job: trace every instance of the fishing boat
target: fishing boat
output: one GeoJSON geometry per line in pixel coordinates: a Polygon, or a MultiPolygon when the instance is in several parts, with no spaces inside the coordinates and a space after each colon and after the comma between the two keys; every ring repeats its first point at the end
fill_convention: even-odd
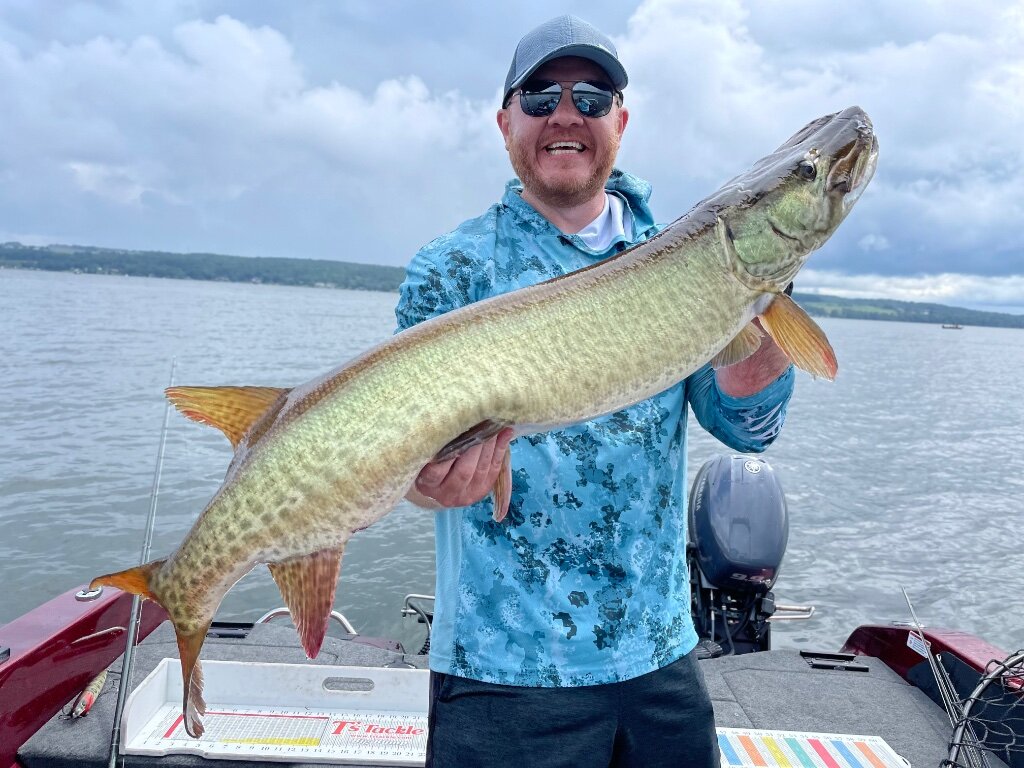
{"type": "Polygon", "coordinates": [[[964,326],[960,324],[956,323],[949,324],[942,324],[941,328],[945,329],[956,330],[960,330],[964,328],[964,326]]]}
{"type": "MultiPolygon", "coordinates": [[[[408,595],[402,612],[423,624],[424,645],[410,650],[394,639],[364,637],[339,613],[315,661],[306,659],[284,609],[271,610],[254,623],[214,622],[203,650],[209,700],[204,739],[193,740],[181,729],[181,681],[174,635],[161,608],[145,602],[133,622],[132,596],[110,589],[89,591],[83,587],[61,595],[0,628],[0,768],[123,765],[197,766],[211,757],[240,763],[278,761],[294,765],[336,762],[355,766],[422,765],[426,731],[426,683],[432,600],[428,595],[408,595]],[[121,692],[125,667],[132,683],[121,692]]],[[[813,620],[813,607],[781,604],[775,596],[789,528],[785,497],[770,465],[758,456],[718,456],[700,468],[690,493],[688,557],[694,622],[701,639],[697,650],[715,709],[723,766],[827,766],[831,768],[902,766],[1024,766],[1024,652],[999,648],[965,631],[921,626],[915,616],[855,628],[839,648],[772,649],[771,627],[779,622],[813,620]]]]}

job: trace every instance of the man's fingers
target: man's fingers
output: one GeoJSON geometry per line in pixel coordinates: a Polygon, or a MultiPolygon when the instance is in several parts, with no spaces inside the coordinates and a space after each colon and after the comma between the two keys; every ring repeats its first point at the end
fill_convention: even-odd
{"type": "Polygon", "coordinates": [[[472,447],[458,456],[448,473],[446,483],[450,482],[454,485],[465,487],[473,480],[480,458],[483,446],[479,444],[472,447]]]}
{"type": "Polygon", "coordinates": [[[514,436],[514,430],[510,428],[506,428],[497,434],[495,441],[495,448],[492,457],[492,466],[500,468],[503,461],[505,453],[508,449],[509,444],[514,436]]]}
{"type": "Polygon", "coordinates": [[[436,487],[444,481],[456,459],[452,458],[444,461],[428,464],[422,469],[417,478],[416,485],[431,488],[436,487]]]}
{"type": "Polygon", "coordinates": [[[474,488],[485,487],[489,487],[490,483],[488,482],[491,471],[492,458],[495,452],[496,438],[492,438],[481,444],[481,451],[476,465],[472,482],[474,488]]]}
{"type": "Polygon", "coordinates": [[[512,429],[506,428],[493,438],[474,446],[458,456],[445,461],[429,464],[422,469],[415,482],[416,489],[421,493],[446,506],[464,506],[476,502],[490,492],[501,469],[503,459],[514,433],[512,429]]]}

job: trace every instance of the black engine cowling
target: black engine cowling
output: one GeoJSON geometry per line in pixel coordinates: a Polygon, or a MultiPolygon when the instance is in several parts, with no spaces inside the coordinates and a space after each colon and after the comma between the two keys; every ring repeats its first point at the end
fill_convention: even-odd
{"type": "Polygon", "coordinates": [[[698,634],[714,656],[716,644],[735,653],[770,649],[770,625],[767,620],[774,612],[774,597],[771,590],[778,577],[788,540],[788,511],[782,487],[772,467],[760,457],[735,455],[716,457],[706,462],[697,473],[690,493],[687,555],[690,572],[693,617],[698,634]]]}

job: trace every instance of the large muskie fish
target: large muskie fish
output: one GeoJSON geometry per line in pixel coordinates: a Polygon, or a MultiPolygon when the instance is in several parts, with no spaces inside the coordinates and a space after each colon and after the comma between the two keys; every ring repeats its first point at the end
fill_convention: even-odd
{"type": "MultiPolygon", "coordinates": [[[[344,548],[351,535],[382,517],[406,494],[420,469],[431,460],[452,456],[512,425],[518,434],[543,431],[608,414],[659,393],[710,361],[721,367],[751,355],[762,342],[755,318],[797,365],[817,376],[833,379],[838,365],[822,330],[783,292],[809,255],[832,234],[866,186],[874,170],[878,147],[868,116],[856,107],[812,121],[791,139],[648,241],[584,270],[462,308],[397,334],[349,363],[294,389],[255,387],[172,387],[166,394],[186,416],[221,428],[236,449],[224,482],[177,550],[166,559],[94,579],[91,586],[110,585],[154,600],[166,609],[175,628],[183,673],[185,725],[192,737],[203,733],[202,673],[198,658],[208,628],[225,593],[257,564],[268,563],[310,657],[316,657],[325,635],[344,548]]],[[[503,518],[511,496],[508,454],[494,491],[496,520],[503,518]]]]}

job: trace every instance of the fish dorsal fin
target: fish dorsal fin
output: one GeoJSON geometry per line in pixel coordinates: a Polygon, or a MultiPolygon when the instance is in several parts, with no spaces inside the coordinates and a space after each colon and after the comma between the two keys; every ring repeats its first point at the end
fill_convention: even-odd
{"type": "Polygon", "coordinates": [[[511,450],[506,448],[501,467],[492,490],[493,498],[493,519],[498,522],[502,521],[507,515],[511,499],[512,482],[511,473],[511,450]]]}
{"type": "Polygon", "coordinates": [[[715,368],[725,367],[740,362],[755,353],[760,347],[763,337],[761,331],[751,322],[743,328],[738,335],[718,353],[711,361],[711,365],[715,368]]]}
{"type": "Polygon", "coordinates": [[[233,447],[237,446],[250,427],[280,398],[290,392],[289,388],[234,386],[210,387],[181,386],[167,388],[164,393],[180,412],[190,419],[217,427],[227,436],[233,447]]]}
{"type": "Polygon", "coordinates": [[[302,646],[309,658],[315,658],[318,654],[325,635],[332,610],[341,561],[343,548],[322,550],[311,554],[268,565],[272,575],[279,588],[299,635],[302,646]]]}
{"type": "Polygon", "coordinates": [[[787,294],[779,293],[760,317],[764,328],[794,364],[814,376],[834,380],[838,370],[838,366],[834,351],[821,328],[787,294]]]}

